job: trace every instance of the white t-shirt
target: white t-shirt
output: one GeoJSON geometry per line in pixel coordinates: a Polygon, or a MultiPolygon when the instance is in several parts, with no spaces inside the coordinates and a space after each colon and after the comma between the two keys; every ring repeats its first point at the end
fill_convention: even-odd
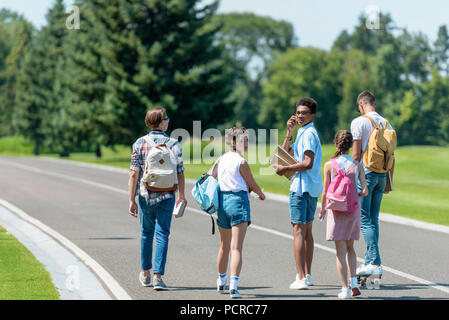
{"type": "MultiPolygon", "coordinates": [[[[354,140],[362,140],[362,153],[365,151],[371,135],[374,130],[371,120],[363,116],[359,116],[351,122],[351,132],[354,140]]],[[[380,121],[384,127],[386,123],[386,120],[376,112],[370,112],[365,115],[369,116],[373,119],[377,126],[379,126],[380,121]]],[[[365,175],[371,171],[364,167],[365,175]]],[[[388,127],[392,130],[392,126],[388,122],[388,127]]],[[[361,161],[363,164],[363,156],[361,161]]]]}
{"type": "Polygon", "coordinates": [[[218,163],[218,179],[221,192],[222,191],[229,191],[236,192],[243,191],[247,192],[248,188],[246,182],[240,173],[239,169],[241,163],[245,160],[238,152],[234,152],[230,151],[221,156],[218,163]]]}

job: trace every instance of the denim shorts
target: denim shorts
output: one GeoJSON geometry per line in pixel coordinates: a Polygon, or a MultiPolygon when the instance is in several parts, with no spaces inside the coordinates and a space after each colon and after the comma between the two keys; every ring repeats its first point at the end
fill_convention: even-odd
{"type": "Polygon", "coordinates": [[[294,192],[290,192],[289,197],[289,203],[290,219],[292,224],[302,224],[309,223],[313,222],[316,209],[317,203],[318,198],[311,197],[308,192],[303,193],[302,195],[298,195],[298,194],[294,192]]]}
{"type": "Polygon", "coordinates": [[[249,226],[251,224],[250,215],[250,206],[247,192],[243,191],[237,192],[220,191],[219,200],[218,216],[217,225],[222,228],[229,229],[236,225],[247,221],[249,226]]]}

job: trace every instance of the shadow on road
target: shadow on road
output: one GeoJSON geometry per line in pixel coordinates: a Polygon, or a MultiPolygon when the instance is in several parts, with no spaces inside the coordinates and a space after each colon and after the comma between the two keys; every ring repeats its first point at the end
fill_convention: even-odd
{"type": "MultiPolygon", "coordinates": [[[[170,291],[174,291],[201,290],[201,291],[206,290],[215,291],[217,290],[216,287],[170,287],[170,291]]],[[[240,287],[239,285],[239,291],[242,290],[249,290],[266,289],[270,289],[273,287],[240,287]]]]}
{"type": "Polygon", "coordinates": [[[138,238],[124,237],[110,237],[108,238],[87,238],[90,240],[134,240],[138,238]]]}

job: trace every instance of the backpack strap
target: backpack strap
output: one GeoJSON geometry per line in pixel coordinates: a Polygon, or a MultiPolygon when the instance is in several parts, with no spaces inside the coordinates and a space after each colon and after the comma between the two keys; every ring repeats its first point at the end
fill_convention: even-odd
{"type": "Polygon", "coordinates": [[[178,141],[178,140],[173,138],[169,138],[169,140],[166,144],[166,145],[170,150],[178,141]]]}
{"type": "MultiPolygon", "coordinates": [[[[365,117],[369,119],[374,127],[377,128],[379,127],[375,124],[375,122],[372,117],[367,115],[363,115],[363,117],[365,117]]],[[[388,129],[388,124],[389,126],[388,120],[384,118],[385,122],[385,127],[380,120],[379,125],[380,127],[381,125],[384,129],[388,129]]]]}
{"type": "Polygon", "coordinates": [[[156,146],[156,143],[147,135],[148,136],[144,136],[143,138],[150,146],[152,148],[156,146]]]}
{"type": "Polygon", "coordinates": [[[374,128],[378,128],[378,127],[372,117],[368,115],[363,115],[363,117],[365,117],[369,119],[374,127],[374,128]]]}
{"type": "Polygon", "coordinates": [[[337,174],[338,174],[338,173],[341,169],[341,168],[338,163],[334,158],[331,158],[330,161],[332,163],[333,167],[337,174]]]}
{"type": "Polygon", "coordinates": [[[354,160],[353,161],[349,167],[348,168],[347,172],[351,172],[349,171],[353,169],[352,168],[357,166],[359,163],[358,161],[354,160]]]}
{"type": "MultiPolygon", "coordinates": [[[[337,173],[342,169],[339,165],[337,161],[333,158],[330,159],[330,160],[333,165],[334,169],[337,173]]],[[[354,160],[353,160],[351,164],[345,172],[350,172],[350,169],[351,171],[353,167],[355,167],[360,163],[354,160]]]]}

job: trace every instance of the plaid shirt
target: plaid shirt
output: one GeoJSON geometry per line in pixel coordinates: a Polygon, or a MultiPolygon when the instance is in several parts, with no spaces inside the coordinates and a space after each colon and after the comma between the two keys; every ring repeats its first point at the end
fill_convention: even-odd
{"type": "MultiPolygon", "coordinates": [[[[139,176],[137,190],[137,195],[144,197],[149,205],[153,205],[164,200],[174,197],[175,193],[174,191],[164,192],[152,192],[146,189],[142,181],[142,177],[148,152],[151,148],[142,136],[133,144],[133,151],[131,157],[131,161],[130,170],[139,171],[139,176]]],[[[177,173],[180,174],[184,172],[182,152],[179,142],[176,142],[171,148],[171,150],[176,156],[178,160],[177,173]]],[[[167,143],[170,137],[162,131],[152,131],[147,135],[157,144],[167,143]]]]}

